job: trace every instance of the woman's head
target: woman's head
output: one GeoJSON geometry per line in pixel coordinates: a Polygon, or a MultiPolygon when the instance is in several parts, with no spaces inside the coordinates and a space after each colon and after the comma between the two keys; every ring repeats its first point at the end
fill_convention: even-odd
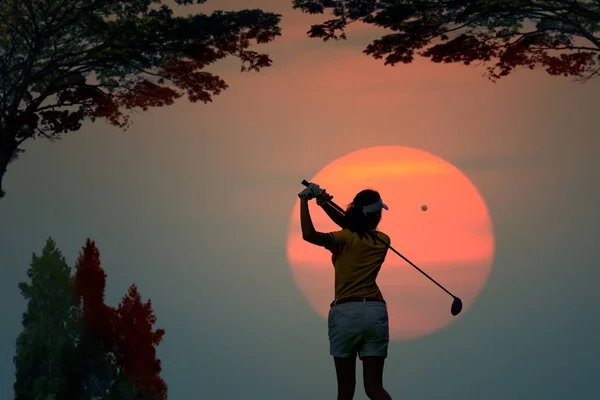
{"type": "Polygon", "coordinates": [[[351,204],[347,208],[345,217],[346,227],[352,231],[360,233],[367,232],[376,229],[381,219],[381,210],[389,208],[382,202],[380,194],[376,191],[370,189],[366,189],[358,193],[351,204]]]}

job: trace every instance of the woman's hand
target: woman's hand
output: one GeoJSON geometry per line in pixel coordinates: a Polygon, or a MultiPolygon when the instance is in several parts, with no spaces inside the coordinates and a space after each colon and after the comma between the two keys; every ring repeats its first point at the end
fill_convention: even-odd
{"type": "Polygon", "coordinates": [[[316,201],[319,206],[321,206],[325,204],[333,199],[333,196],[329,194],[325,191],[322,191],[324,192],[320,195],[316,197],[316,201]]]}
{"type": "Polygon", "coordinates": [[[297,195],[301,198],[305,197],[308,200],[321,196],[325,191],[319,187],[319,185],[312,183],[311,183],[297,195]]]}

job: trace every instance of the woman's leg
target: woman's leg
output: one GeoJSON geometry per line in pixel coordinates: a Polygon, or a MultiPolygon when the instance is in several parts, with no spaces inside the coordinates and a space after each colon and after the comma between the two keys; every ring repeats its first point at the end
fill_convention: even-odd
{"type": "Polygon", "coordinates": [[[391,397],[384,388],[382,382],[385,357],[373,356],[366,356],[362,358],[363,366],[363,374],[364,386],[367,397],[372,400],[391,400],[391,397]]]}
{"type": "Polygon", "coordinates": [[[338,388],[338,395],[337,400],[352,400],[355,392],[356,378],[356,357],[348,358],[334,357],[334,361],[336,369],[338,388]]]}
{"type": "Polygon", "coordinates": [[[367,301],[366,306],[368,326],[365,332],[362,346],[359,352],[360,357],[363,362],[363,378],[366,395],[372,400],[388,400],[392,398],[383,387],[382,381],[383,377],[384,363],[388,353],[389,333],[389,325],[387,307],[384,303],[368,303],[367,301]]]}

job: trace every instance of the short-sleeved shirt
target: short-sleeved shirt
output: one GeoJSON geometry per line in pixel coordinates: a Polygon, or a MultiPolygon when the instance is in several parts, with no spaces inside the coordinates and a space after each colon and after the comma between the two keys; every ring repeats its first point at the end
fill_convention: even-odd
{"type": "Polygon", "coordinates": [[[332,239],[332,244],[326,248],[331,251],[335,274],[335,299],[352,298],[377,298],[383,300],[382,294],[376,283],[376,279],[387,254],[388,247],[371,235],[376,235],[389,245],[391,244],[390,238],[384,233],[375,230],[361,236],[357,233],[346,229],[329,233],[332,239]]]}

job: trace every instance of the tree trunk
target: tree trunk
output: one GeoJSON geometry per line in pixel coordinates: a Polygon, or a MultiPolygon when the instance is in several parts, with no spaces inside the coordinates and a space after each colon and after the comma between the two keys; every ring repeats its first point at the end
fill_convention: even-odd
{"type": "Polygon", "coordinates": [[[6,132],[0,132],[0,199],[5,195],[5,191],[3,189],[3,180],[6,172],[7,166],[15,152],[18,146],[15,138],[6,132]]]}

